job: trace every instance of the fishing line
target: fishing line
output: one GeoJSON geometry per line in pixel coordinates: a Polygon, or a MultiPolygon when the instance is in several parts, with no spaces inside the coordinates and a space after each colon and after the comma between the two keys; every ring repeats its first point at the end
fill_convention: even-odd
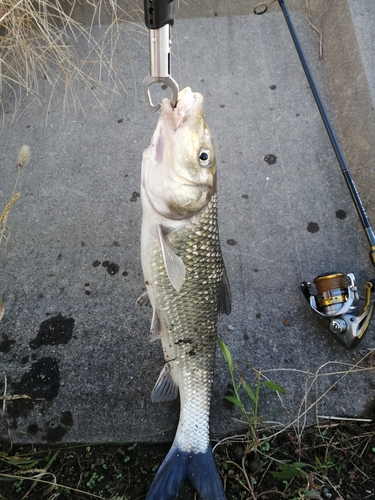
{"type": "MultiPolygon", "coordinates": [[[[303,279],[304,275],[298,245],[298,241],[295,226],[295,220],[293,216],[292,203],[288,192],[286,174],[284,166],[283,156],[281,150],[281,144],[275,112],[272,112],[272,119],[276,133],[275,134],[277,140],[278,150],[280,157],[280,161],[282,169],[285,189],[287,201],[289,208],[291,224],[295,246],[296,256],[297,254],[298,265],[300,272],[300,279],[303,279]]],[[[258,33],[261,44],[262,57],[268,88],[268,95],[269,109],[274,108],[275,111],[277,107],[273,101],[271,88],[271,83],[270,76],[266,62],[266,52],[259,24],[261,19],[256,20],[258,33]]],[[[275,0],[268,2],[268,6],[272,4],[275,0]]],[[[258,4],[253,8],[255,9],[259,6],[265,4],[258,4]]]]}

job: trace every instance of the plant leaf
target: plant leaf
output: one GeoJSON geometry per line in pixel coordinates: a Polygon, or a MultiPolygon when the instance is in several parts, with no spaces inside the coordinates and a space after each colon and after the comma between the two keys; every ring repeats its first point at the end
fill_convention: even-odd
{"type": "Polygon", "coordinates": [[[263,381],[261,384],[264,386],[281,393],[289,393],[291,392],[287,390],[282,387],[278,384],[274,382],[270,381],[263,381]]]}
{"type": "Polygon", "coordinates": [[[295,468],[298,469],[302,469],[303,467],[307,467],[309,464],[302,462],[295,462],[291,465],[295,468]]]}
{"type": "Polygon", "coordinates": [[[244,379],[242,382],[242,384],[246,392],[249,397],[253,402],[255,405],[256,401],[256,396],[253,391],[244,379]]]}
{"type": "Polygon", "coordinates": [[[243,409],[243,405],[241,401],[237,398],[232,396],[226,396],[226,399],[240,408],[243,409]]]}
{"type": "Polygon", "coordinates": [[[218,339],[219,345],[221,349],[223,355],[228,364],[229,371],[232,376],[233,374],[233,362],[231,354],[229,350],[225,344],[221,339],[218,339]]]}
{"type": "Polygon", "coordinates": [[[270,473],[273,477],[281,479],[291,479],[295,477],[296,477],[302,473],[302,468],[307,466],[308,464],[301,462],[295,462],[292,464],[285,464],[279,465],[279,471],[270,471],[270,473]]]}

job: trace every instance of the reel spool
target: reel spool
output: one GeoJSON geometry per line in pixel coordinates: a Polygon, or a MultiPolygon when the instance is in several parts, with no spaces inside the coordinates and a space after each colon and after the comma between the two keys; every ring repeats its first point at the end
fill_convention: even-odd
{"type": "Polygon", "coordinates": [[[341,273],[328,273],[317,276],[314,281],[316,293],[312,293],[312,285],[308,282],[301,282],[301,289],[310,306],[316,315],[320,318],[328,320],[330,329],[334,334],[336,339],[341,345],[350,350],[355,348],[363,337],[366,332],[371,320],[374,310],[374,303],[371,303],[371,292],[375,283],[369,280],[365,285],[365,293],[364,304],[361,310],[358,312],[359,303],[361,299],[358,293],[354,275],[350,272],[345,279],[345,275],[341,273]]]}

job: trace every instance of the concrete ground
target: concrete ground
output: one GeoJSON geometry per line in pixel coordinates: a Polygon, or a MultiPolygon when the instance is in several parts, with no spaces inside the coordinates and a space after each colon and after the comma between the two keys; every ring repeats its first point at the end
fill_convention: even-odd
{"type": "MultiPolygon", "coordinates": [[[[159,343],[148,344],[150,310],[136,310],[134,301],[144,291],[140,259],[141,206],[139,196],[141,156],[150,141],[158,116],[148,112],[140,87],[149,70],[146,33],[142,25],[122,25],[122,45],[117,55],[119,78],[128,93],[103,92],[98,99],[78,84],[75,95],[83,104],[75,110],[70,95],[70,111],[63,112],[64,88],[58,88],[48,106],[26,97],[13,115],[14,95],[5,91],[2,108],[0,208],[8,201],[13,189],[17,153],[22,143],[31,146],[32,160],[22,171],[18,188],[22,194],[12,209],[6,226],[11,230],[9,243],[0,248],[0,296],[6,307],[0,326],[0,394],[8,396],[19,394],[33,397],[5,401],[0,426],[2,438],[6,440],[9,428],[14,442],[147,442],[172,440],[177,423],[180,403],[151,404],[150,394],[164,361],[159,343]]],[[[361,290],[374,273],[368,257],[368,244],[277,1],[263,17],[254,15],[248,1],[212,1],[202,4],[196,0],[180,7],[173,30],[173,75],[181,87],[189,86],[204,95],[207,120],[214,136],[218,160],[219,219],[222,248],[234,299],[231,316],[220,319],[219,334],[229,348],[239,370],[250,384],[257,382],[252,367],[290,391],[279,400],[277,393],[264,387],[260,391],[259,415],[264,421],[292,425],[298,429],[322,416],[345,417],[373,416],[375,379],[369,354],[374,345],[374,323],[355,352],[345,351],[333,338],[326,324],[313,315],[298,286],[327,271],[354,272],[361,290]]],[[[305,1],[290,1],[291,15],[317,84],[340,141],[370,220],[375,221],[374,107],[375,91],[374,43],[375,35],[375,4],[373,0],[311,1],[311,21],[323,34],[323,59],[319,59],[319,39],[306,20],[305,1]]],[[[230,391],[230,380],[224,359],[218,351],[211,417],[213,438],[225,436],[243,428],[239,412],[224,399],[230,391]]],[[[104,24],[92,28],[97,41],[108,27],[104,24]]]]}

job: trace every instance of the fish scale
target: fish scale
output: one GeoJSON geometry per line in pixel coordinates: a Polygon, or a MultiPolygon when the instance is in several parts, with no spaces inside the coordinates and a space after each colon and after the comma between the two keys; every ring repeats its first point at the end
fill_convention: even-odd
{"type": "Polygon", "coordinates": [[[218,310],[218,300],[224,269],[219,240],[217,218],[217,195],[214,193],[210,201],[198,216],[189,224],[168,234],[168,240],[173,250],[186,264],[187,272],[184,284],[179,293],[172,287],[165,268],[161,252],[156,252],[154,263],[155,276],[153,282],[158,299],[157,310],[161,325],[163,349],[166,361],[172,361],[171,369],[178,369],[181,374],[182,386],[180,390],[182,411],[180,421],[181,433],[178,438],[182,450],[199,452],[207,449],[209,436],[208,429],[210,399],[215,357],[218,310]],[[199,429],[199,439],[195,429],[199,429]],[[194,422],[193,428],[189,422],[194,422]],[[192,427],[193,432],[189,432],[192,427]]]}

